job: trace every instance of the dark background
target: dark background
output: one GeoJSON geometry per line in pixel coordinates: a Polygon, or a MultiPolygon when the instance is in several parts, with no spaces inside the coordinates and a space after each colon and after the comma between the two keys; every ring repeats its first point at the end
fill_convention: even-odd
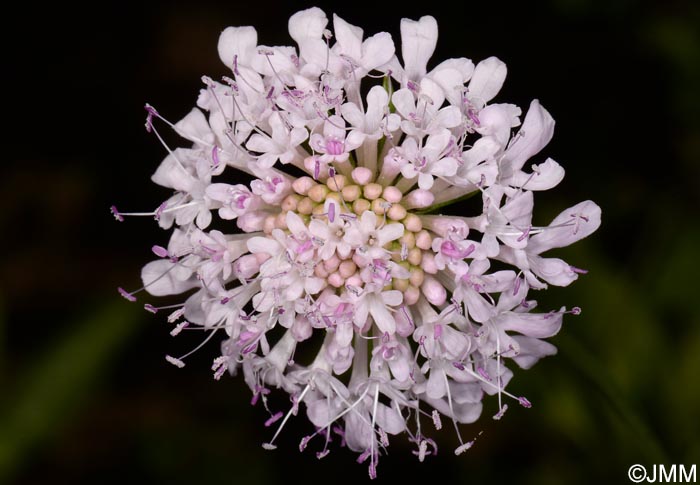
{"type": "MultiPolygon", "coordinates": [[[[337,447],[320,463],[311,449],[299,454],[298,441],[309,429],[301,417],[286,429],[275,452],[259,447],[270,435],[263,410],[248,406],[250,396],[241,379],[212,380],[208,368],[217,348],[205,348],[180,371],[164,362],[163,355],[187,349],[197,342],[186,337],[171,339],[163,316],[152,316],[117,296],[116,286],[137,287],[139,268],[151,258],[149,247],[168,240],[150,219],[133,219],[119,225],[109,214],[109,205],[138,210],[155,208],[168,194],[148,180],[165,153],[157,140],[143,129],[146,101],[174,122],[194,107],[202,73],[215,78],[225,74],[216,51],[218,33],[229,25],[255,25],[261,44],[288,45],[287,18],[309,2],[204,2],[158,4],[94,3],[92,7],[20,4],[20,12],[6,16],[3,31],[3,152],[0,185],[1,254],[0,265],[0,483],[264,483],[366,480],[367,466],[354,464],[355,455],[337,447]]],[[[438,436],[441,454],[420,464],[398,438],[378,464],[379,479],[444,480],[448,483],[628,483],[627,470],[631,464],[698,464],[700,460],[700,317],[697,309],[700,190],[700,11],[697,2],[551,0],[508,4],[492,2],[426,3],[413,8],[397,2],[316,2],[330,16],[334,11],[371,34],[386,29],[398,41],[400,18],[431,14],[439,20],[440,36],[435,61],[464,55],[476,61],[495,54],[509,65],[508,81],[496,100],[526,106],[537,97],[558,122],[554,139],[544,152],[565,166],[568,177],[551,193],[536,195],[536,222],[545,223],[564,208],[590,197],[603,207],[603,226],[593,237],[556,254],[591,272],[568,289],[553,288],[538,298],[544,308],[581,305],[584,314],[566,319],[562,333],[552,340],[561,350],[527,372],[517,372],[511,388],[533,401],[532,410],[513,406],[500,423],[490,420],[497,403],[489,398],[481,421],[461,429],[467,440],[483,431],[474,448],[458,458],[451,453],[456,441],[448,425],[438,436]]]]}

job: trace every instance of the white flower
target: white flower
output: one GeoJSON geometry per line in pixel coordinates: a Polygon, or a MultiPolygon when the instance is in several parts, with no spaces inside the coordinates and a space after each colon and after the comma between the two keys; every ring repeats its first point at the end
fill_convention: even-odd
{"type": "MultiPolygon", "coordinates": [[[[497,420],[505,413],[504,395],[529,408],[529,401],[506,390],[514,375],[507,363],[527,368],[557,349],[543,340],[559,332],[565,313],[580,313],[578,308],[537,313],[528,292],[551,285],[567,286],[585,271],[543,254],[591,235],[600,225],[601,209],[589,200],[568,208],[545,227],[533,226],[536,193],[557,186],[565,170],[549,157],[526,166],[549,143],[555,121],[535,99],[520,126],[521,109],[513,104],[492,102],[502,87],[507,71],[504,63],[493,56],[475,65],[467,58],[448,59],[427,70],[438,41],[437,22],[431,17],[401,21],[401,61],[396,57],[393,39],[386,33],[369,34],[334,15],[331,33],[326,13],[315,7],[293,14],[287,27],[296,46],[260,46],[254,27],[230,27],[221,32],[218,53],[229,73],[218,82],[206,77],[195,109],[174,125],[147,104],[147,130],[155,133],[168,152],[151,179],[174,192],[152,212],[126,214],[110,208],[118,221],[129,215],[152,215],[165,230],[175,225],[168,247],[153,246],[157,258],[142,269],[143,288],[134,292],[118,289],[131,302],[142,289],[154,296],[186,294],[181,305],[145,308],[154,313],[168,308],[173,337],[190,325],[209,333],[195,350],[223,335],[212,369],[215,379],[241,372],[253,395],[271,414],[265,426],[279,426],[264,448],[272,449],[281,430],[302,406],[317,431],[301,440],[300,450],[308,447],[316,436],[324,437],[319,459],[327,454],[331,433],[343,434],[345,444],[368,464],[371,479],[391,437],[407,432],[421,461],[438,449],[420,422],[427,413],[438,430],[442,417],[453,420],[459,443],[454,453],[461,454],[475,442],[462,440],[457,423],[471,423],[480,417],[484,395],[498,395],[497,420]],[[482,208],[468,213],[435,214],[468,195],[481,195],[482,208]],[[161,122],[173,128],[189,146],[171,149],[157,131],[161,122]],[[266,396],[276,387],[291,395],[291,408],[280,412],[266,396]],[[295,361],[297,347],[317,352],[312,360],[295,361]]],[[[181,368],[190,353],[166,360],[181,368]]]]}

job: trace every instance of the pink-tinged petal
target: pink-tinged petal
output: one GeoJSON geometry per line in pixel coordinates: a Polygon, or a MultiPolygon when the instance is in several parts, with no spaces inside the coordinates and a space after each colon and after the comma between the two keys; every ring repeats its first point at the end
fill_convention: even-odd
{"type": "Polygon", "coordinates": [[[481,402],[483,398],[483,391],[480,385],[476,382],[456,382],[451,384],[451,394],[454,401],[460,404],[472,403],[472,404],[481,402]]]}
{"type": "Polygon", "coordinates": [[[372,299],[368,302],[369,312],[374,320],[375,323],[382,333],[387,333],[390,335],[394,335],[396,328],[396,322],[384,303],[381,299],[373,296],[374,297],[365,297],[372,299]]]}
{"type": "Polygon", "coordinates": [[[250,138],[246,144],[246,148],[252,151],[260,153],[264,153],[277,150],[277,148],[271,139],[263,136],[259,134],[253,134],[250,138]]]}
{"type": "Polygon", "coordinates": [[[340,400],[329,400],[324,398],[313,401],[305,401],[307,411],[307,415],[309,419],[316,427],[321,428],[326,426],[334,420],[337,415],[341,410],[339,404],[340,400]]]}
{"type": "Polygon", "coordinates": [[[398,89],[392,96],[392,102],[398,113],[405,119],[410,119],[412,113],[415,114],[416,110],[415,99],[413,93],[407,89],[398,89]]]}
{"type": "Polygon", "coordinates": [[[437,81],[444,71],[456,71],[461,75],[460,84],[466,83],[472,76],[474,69],[474,64],[470,59],[464,58],[450,58],[440,63],[433,69],[429,75],[432,79],[437,81]]]}
{"type": "Polygon", "coordinates": [[[385,32],[380,32],[368,38],[362,45],[362,55],[360,61],[365,70],[370,71],[379,68],[389,62],[394,55],[395,47],[391,35],[385,32]]]}
{"type": "Polygon", "coordinates": [[[487,103],[497,95],[501,88],[505,80],[507,73],[507,67],[502,61],[495,57],[490,57],[476,64],[469,86],[469,97],[480,103],[487,103]]]}
{"type": "Polygon", "coordinates": [[[266,254],[272,256],[280,253],[282,249],[279,243],[276,241],[267,237],[252,237],[247,241],[247,245],[248,249],[251,253],[259,253],[266,254]]]}
{"type": "Polygon", "coordinates": [[[444,103],[445,97],[443,89],[434,81],[427,76],[420,81],[420,97],[427,97],[434,102],[427,106],[426,111],[435,113],[439,107],[444,103]]]}
{"type": "Polygon", "coordinates": [[[443,333],[441,337],[441,342],[445,350],[446,355],[453,359],[460,359],[467,353],[470,347],[470,341],[463,333],[448,326],[443,326],[443,333]]]}
{"type": "Polygon", "coordinates": [[[402,44],[401,49],[405,72],[406,76],[411,80],[417,81],[426,74],[426,66],[436,47],[438,35],[438,29],[436,20],[430,16],[425,16],[416,21],[402,18],[400,26],[402,44]]]}
{"type": "Polygon", "coordinates": [[[403,293],[399,291],[395,290],[388,290],[390,291],[385,291],[381,293],[382,300],[386,305],[394,307],[398,307],[403,301],[403,293]]]}
{"type": "Polygon", "coordinates": [[[498,317],[499,327],[505,331],[513,331],[526,336],[536,338],[546,338],[551,337],[557,334],[561,328],[564,308],[559,312],[553,313],[525,313],[505,312],[498,317]]]}
{"type": "Polygon", "coordinates": [[[495,142],[493,138],[489,137],[481,137],[475,142],[471,148],[462,154],[462,159],[466,167],[470,167],[475,165],[494,156],[500,148],[500,145],[495,142]]]}
{"type": "Polygon", "coordinates": [[[237,62],[247,62],[249,56],[257,46],[257,33],[254,27],[247,26],[242,27],[228,27],[220,34],[218,45],[218,52],[221,60],[229,69],[234,69],[234,57],[238,57],[237,62]]]}
{"type": "Polygon", "coordinates": [[[563,260],[556,258],[545,258],[535,255],[530,255],[529,259],[531,271],[536,275],[547,282],[556,286],[567,286],[578,278],[578,274],[563,260]]]}
{"type": "Polygon", "coordinates": [[[519,346],[519,351],[518,355],[512,358],[522,369],[530,369],[540,358],[557,354],[557,348],[548,342],[537,339],[517,335],[512,337],[519,346]]]}
{"type": "Polygon", "coordinates": [[[534,235],[530,240],[528,249],[537,254],[541,253],[552,248],[565,247],[570,245],[577,241],[586,237],[599,228],[601,221],[601,210],[599,206],[591,201],[584,201],[560,213],[542,233],[534,235]]]}
{"type": "Polygon", "coordinates": [[[306,277],[304,280],[304,290],[309,294],[314,295],[318,293],[326,286],[326,282],[324,279],[315,277],[306,277]]]}
{"type": "Polygon", "coordinates": [[[459,106],[462,100],[463,83],[465,82],[463,73],[456,69],[450,68],[443,68],[439,70],[437,68],[430,73],[430,78],[438,84],[443,90],[445,96],[453,106],[459,106]]]}
{"type": "Polygon", "coordinates": [[[477,322],[482,323],[488,320],[495,314],[495,310],[493,306],[486,301],[480,294],[473,290],[468,290],[464,292],[464,302],[468,310],[470,316],[477,322]]]}
{"type": "Polygon", "coordinates": [[[276,112],[269,116],[268,120],[271,130],[271,138],[275,146],[283,150],[288,148],[290,138],[287,127],[279,114],[276,112]]]}
{"type": "Polygon", "coordinates": [[[364,114],[355,103],[346,103],[341,106],[341,113],[344,118],[350,125],[355,127],[361,130],[364,130],[364,114]]]}
{"type": "Polygon", "coordinates": [[[457,160],[451,157],[447,157],[440,160],[434,164],[431,171],[433,175],[442,177],[451,176],[455,175],[459,166],[457,160]]]}
{"type": "MultiPolygon", "coordinates": [[[[433,187],[434,181],[433,176],[429,173],[422,172],[418,174],[418,185],[419,189],[424,190],[429,190],[433,187]]],[[[406,177],[409,178],[411,177],[406,177]]]]}
{"type": "Polygon", "coordinates": [[[368,133],[372,133],[380,129],[380,125],[386,111],[388,111],[389,96],[385,89],[381,86],[373,86],[370,90],[367,96],[367,111],[365,121],[365,131],[368,133]]]}
{"type": "Polygon", "coordinates": [[[515,187],[521,187],[528,190],[538,191],[543,190],[548,190],[559,184],[563,179],[566,171],[556,162],[549,157],[545,162],[537,166],[533,166],[533,173],[527,173],[520,171],[516,172],[511,179],[510,184],[515,187]]]}
{"type": "Polygon", "coordinates": [[[306,39],[320,39],[328,22],[325,13],[317,7],[313,7],[296,13],[289,19],[288,25],[288,29],[291,37],[299,44],[306,39]]]}
{"type": "Polygon", "coordinates": [[[299,145],[307,139],[308,133],[306,129],[302,128],[294,128],[291,132],[289,139],[289,143],[290,147],[295,147],[299,145]]]}
{"type": "Polygon", "coordinates": [[[205,143],[210,145],[214,143],[214,135],[203,113],[199,109],[195,108],[190,112],[184,118],[175,124],[175,129],[180,135],[189,140],[198,144],[205,143]]]}
{"type": "Polygon", "coordinates": [[[195,278],[189,278],[182,280],[177,278],[178,274],[173,268],[177,265],[167,260],[158,260],[146,264],[142,269],[141,274],[141,278],[148,293],[154,296],[162,296],[179,294],[198,286],[200,282],[195,278]]]}
{"type": "Polygon", "coordinates": [[[334,13],[333,19],[334,23],[334,32],[337,43],[342,50],[342,54],[349,57],[359,63],[362,59],[362,48],[363,30],[359,27],[350,24],[334,13]]]}
{"type": "Polygon", "coordinates": [[[355,248],[362,246],[366,241],[365,237],[363,233],[357,226],[358,225],[353,224],[346,229],[343,237],[343,241],[352,247],[355,248]]]}
{"type": "Polygon", "coordinates": [[[448,129],[443,129],[435,133],[430,135],[426,141],[425,145],[422,150],[422,154],[429,158],[438,158],[440,154],[449,144],[452,138],[451,134],[448,129]]]}
{"type": "Polygon", "coordinates": [[[335,340],[336,344],[340,347],[344,347],[348,346],[352,343],[353,333],[353,327],[351,323],[347,322],[342,322],[344,323],[339,323],[336,327],[335,340]]]}
{"type": "Polygon", "coordinates": [[[392,223],[384,226],[384,227],[377,231],[377,242],[379,246],[383,246],[389,242],[396,240],[403,236],[404,232],[404,228],[403,224],[399,223],[392,223]]]}
{"type": "Polygon", "coordinates": [[[211,212],[202,206],[197,215],[195,220],[196,224],[200,229],[204,229],[208,227],[211,222],[212,218],[211,212]]]}
{"type": "Polygon", "coordinates": [[[291,231],[294,236],[299,237],[304,237],[307,233],[307,228],[302,220],[295,212],[289,211],[287,213],[285,221],[289,230],[291,231]]]}
{"type": "Polygon", "coordinates": [[[369,310],[368,305],[366,298],[363,298],[354,304],[353,308],[353,322],[358,329],[361,329],[366,325],[369,314],[369,310]]]}
{"type": "Polygon", "coordinates": [[[426,393],[429,398],[435,399],[439,399],[446,395],[446,385],[445,374],[443,370],[439,368],[431,368],[426,389],[426,393]]]}
{"type": "MultiPolygon", "coordinates": [[[[410,377],[410,372],[413,362],[409,360],[402,355],[399,355],[398,357],[388,362],[390,370],[393,376],[400,382],[407,381],[410,377]]],[[[399,330],[398,332],[400,335],[401,333],[399,330]]]]}
{"type": "Polygon", "coordinates": [[[514,283],[516,275],[514,271],[510,270],[503,270],[482,276],[483,286],[484,290],[489,293],[499,293],[511,289],[514,283]]]}
{"type": "Polygon", "coordinates": [[[368,233],[376,228],[377,222],[377,218],[376,214],[372,211],[367,210],[361,215],[360,222],[360,227],[362,231],[368,233]]]}
{"type": "Polygon", "coordinates": [[[190,192],[197,183],[197,180],[183,167],[182,162],[187,156],[187,151],[184,149],[176,149],[163,160],[151,178],[153,182],[161,186],[185,192],[190,192]]]}
{"type": "Polygon", "coordinates": [[[317,219],[312,219],[310,223],[308,228],[311,235],[321,239],[325,241],[330,237],[331,231],[329,225],[317,219]]]}
{"type": "Polygon", "coordinates": [[[515,105],[504,103],[490,105],[478,112],[478,117],[479,123],[475,130],[480,134],[490,136],[494,138],[500,147],[505,148],[511,136],[511,129],[520,124],[519,116],[521,115],[521,109],[515,105]]]}
{"type": "MultiPolygon", "coordinates": [[[[366,134],[358,130],[352,130],[347,136],[345,140],[345,150],[348,152],[357,148],[361,146],[364,142],[367,137],[366,134]]],[[[336,156],[336,161],[338,158],[336,156]]],[[[347,153],[344,155],[348,155],[347,153]]]]}
{"type": "Polygon", "coordinates": [[[505,153],[504,159],[513,171],[521,169],[527,160],[541,151],[549,142],[553,136],[555,121],[551,116],[540,104],[538,100],[532,100],[520,131],[505,153]]]}
{"type": "Polygon", "coordinates": [[[346,415],[345,422],[345,440],[349,449],[356,452],[363,452],[369,448],[374,438],[374,431],[370,427],[371,420],[368,412],[360,410],[355,410],[354,412],[350,412],[346,415]]]}
{"type": "Polygon", "coordinates": [[[291,329],[293,337],[297,342],[301,342],[306,340],[312,336],[313,332],[313,328],[309,322],[307,318],[297,317],[291,329]]]}
{"type": "MultiPolygon", "coordinates": [[[[308,62],[307,66],[312,64],[322,69],[328,64],[328,70],[332,72],[339,72],[347,63],[329,50],[325,40],[319,39],[306,39],[299,44],[300,57],[308,62]]],[[[319,77],[315,71],[312,75],[314,77],[319,77]]]]}
{"type": "Polygon", "coordinates": [[[378,404],[375,416],[376,421],[380,428],[389,434],[395,435],[404,431],[406,422],[403,417],[394,409],[382,404],[378,404]]]}
{"type": "Polygon", "coordinates": [[[462,116],[460,110],[455,106],[449,106],[439,110],[436,115],[431,122],[433,125],[446,128],[453,128],[459,126],[462,122],[462,116]]]}
{"type": "Polygon", "coordinates": [[[509,229],[512,235],[499,235],[499,238],[507,245],[516,249],[522,249],[526,247],[528,243],[528,239],[527,235],[530,229],[532,214],[534,203],[533,193],[528,191],[518,193],[501,208],[501,212],[510,223],[509,229]]]}
{"type": "Polygon", "coordinates": [[[466,424],[475,422],[479,417],[482,411],[482,406],[481,402],[460,404],[454,402],[451,409],[446,399],[433,399],[428,397],[424,399],[428,404],[445,416],[452,417],[453,412],[454,410],[454,419],[460,423],[466,424]]]}

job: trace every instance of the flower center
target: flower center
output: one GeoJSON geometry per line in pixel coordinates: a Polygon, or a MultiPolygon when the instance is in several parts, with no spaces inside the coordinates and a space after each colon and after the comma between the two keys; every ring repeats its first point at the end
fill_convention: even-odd
{"type": "MultiPolygon", "coordinates": [[[[282,203],[283,214],[268,217],[265,223],[265,232],[271,234],[274,229],[289,231],[286,221],[286,212],[292,212],[299,216],[309,231],[324,223],[334,228],[323,233],[313,234],[313,245],[309,240],[299,241],[296,251],[302,253],[315,247],[324,248],[323,258],[317,262],[313,270],[314,275],[325,280],[341,293],[343,288],[354,287],[361,291],[367,282],[403,292],[405,304],[413,304],[418,298],[425,273],[422,267],[425,253],[431,250],[432,239],[428,231],[423,229],[421,218],[403,205],[405,200],[411,202],[411,197],[406,197],[398,187],[373,181],[364,172],[363,168],[355,168],[348,176],[332,172],[324,176],[320,173],[317,179],[302,177],[293,184],[294,194],[289,195],[282,203]],[[392,229],[392,235],[388,237],[384,231],[392,229]],[[396,226],[403,228],[399,233],[394,233],[396,226]],[[372,212],[374,217],[366,217],[365,212],[372,212]]],[[[329,155],[342,148],[342,142],[329,138],[326,145],[329,155]]],[[[458,252],[460,248],[453,245],[446,249],[458,252]]]]}

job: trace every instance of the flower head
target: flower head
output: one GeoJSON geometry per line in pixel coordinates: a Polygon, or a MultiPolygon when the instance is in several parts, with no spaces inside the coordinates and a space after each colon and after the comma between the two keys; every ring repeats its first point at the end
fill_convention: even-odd
{"type": "MultiPolygon", "coordinates": [[[[214,377],[241,372],[254,395],[271,413],[265,425],[279,427],[264,447],[270,449],[287,421],[303,409],[316,431],[301,440],[301,450],[319,441],[318,458],[326,456],[332,433],[369,465],[370,477],[376,476],[378,460],[397,434],[415,442],[420,460],[438,449],[421,423],[427,413],[438,430],[443,418],[454,421],[462,453],[475,442],[462,440],[457,423],[471,423],[480,417],[484,395],[497,395],[500,420],[508,397],[529,408],[529,401],[511,392],[511,362],[524,369],[556,350],[543,340],[559,332],[564,313],[580,313],[578,308],[536,313],[530,290],[571,284],[583,271],[545,253],[591,235],[600,225],[601,208],[589,200],[566,209],[547,226],[533,226],[534,194],[558,185],[565,170],[550,158],[525,167],[551,140],[554,120],[535,99],[520,123],[521,109],[511,104],[493,102],[506,78],[506,64],[493,57],[474,64],[466,58],[449,59],[428,70],[439,27],[433,17],[401,21],[401,60],[388,33],[369,35],[335,15],[331,34],[325,13],[315,7],[294,14],[288,24],[295,47],[259,46],[254,27],[226,28],[217,48],[230,73],[219,81],[205,77],[197,108],[173,125],[147,104],[147,128],[161,138],[155,125],[165,122],[191,144],[188,148],[170,149],[152,179],[174,193],[151,214],[165,230],[175,225],[168,247],[153,246],[158,259],[143,267],[143,289],[155,296],[189,293],[168,317],[176,335],[185,327],[209,332],[203,344],[218,341],[221,349],[214,357],[214,377]],[[482,198],[480,213],[436,216],[437,209],[470,195],[482,198]],[[293,405],[287,411],[269,410],[266,396],[276,387],[291,395],[293,405]],[[308,366],[294,361],[296,352],[317,352],[308,366]],[[230,175],[240,170],[254,179],[249,183],[233,183],[230,175]],[[322,336],[319,349],[307,343],[314,334],[322,336]]],[[[181,368],[189,354],[166,359],[181,368]]],[[[135,292],[119,291],[132,302],[135,292]]],[[[111,208],[118,220],[127,215],[111,208]]]]}

